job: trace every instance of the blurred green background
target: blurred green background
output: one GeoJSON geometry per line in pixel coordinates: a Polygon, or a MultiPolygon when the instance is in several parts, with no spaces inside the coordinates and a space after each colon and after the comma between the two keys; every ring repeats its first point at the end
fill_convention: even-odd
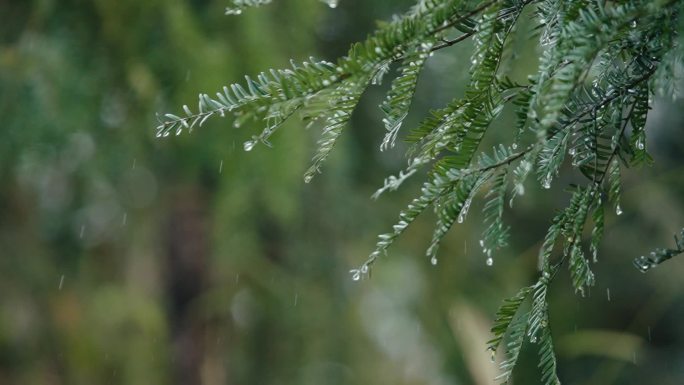
{"type": "MultiPolygon", "coordinates": [[[[332,61],[373,29],[375,20],[386,20],[410,7],[411,1],[343,0],[335,10],[316,0],[283,0],[235,18],[222,15],[226,0],[8,0],[0,4],[0,384],[312,384],[493,384],[498,370],[485,349],[494,312],[502,300],[535,280],[537,250],[553,212],[569,200],[562,186],[582,178],[571,174],[543,195],[535,182],[506,215],[513,234],[511,247],[497,254],[491,268],[477,246],[482,223],[476,205],[465,223],[451,230],[435,267],[424,256],[435,218],[425,215],[376,266],[372,279],[353,283],[347,271],[361,263],[373,247],[376,235],[390,228],[399,211],[418,190],[420,177],[375,202],[369,198],[385,177],[406,165],[402,146],[381,154],[378,150],[384,131],[378,106],[388,85],[369,89],[324,173],[306,185],[302,179],[319,133],[293,121],[274,136],[274,149],[261,146],[246,154],[241,144],[261,129],[258,124],[234,129],[230,119],[213,121],[189,135],[155,139],[155,112],[176,112],[182,104],[194,104],[199,91],[211,94],[244,75],[287,66],[289,59],[306,60],[310,55],[332,61]]],[[[610,215],[596,271],[597,284],[586,299],[573,295],[566,274],[553,285],[551,319],[563,384],[683,384],[684,380],[684,261],[675,259],[643,276],[631,265],[632,258],[673,242],[670,237],[684,225],[683,102],[657,98],[648,124],[649,144],[656,161],[655,167],[627,172],[622,216],[610,215]]],[[[438,53],[428,65],[405,128],[416,124],[428,109],[463,91],[470,42],[438,53]]],[[[532,43],[523,38],[517,43],[511,76],[523,77],[536,68],[532,43]]],[[[515,384],[538,384],[534,346],[526,346],[515,384]]],[[[511,136],[505,116],[490,141],[511,136]]]]}

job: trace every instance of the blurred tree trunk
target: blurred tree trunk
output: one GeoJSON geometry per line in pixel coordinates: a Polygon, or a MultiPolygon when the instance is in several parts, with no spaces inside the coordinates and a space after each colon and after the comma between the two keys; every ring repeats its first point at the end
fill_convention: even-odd
{"type": "Polygon", "coordinates": [[[204,338],[205,326],[195,307],[196,300],[207,287],[207,265],[209,224],[206,192],[195,187],[183,187],[175,192],[165,230],[166,275],[167,279],[168,307],[172,348],[172,358],[175,383],[185,385],[201,384],[201,369],[204,358],[204,338]]]}

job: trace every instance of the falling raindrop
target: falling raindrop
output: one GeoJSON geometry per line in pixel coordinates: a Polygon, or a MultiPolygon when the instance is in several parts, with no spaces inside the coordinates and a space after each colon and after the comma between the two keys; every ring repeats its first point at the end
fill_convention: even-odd
{"type": "Polygon", "coordinates": [[[652,340],[651,334],[651,330],[650,325],[648,328],[647,326],[648,341],[651,342],[652,340]]]}
{"type": "Polygon", "coordinates": [[[127,212],[124,212],[122,220],[122,226],[125,226],[127,222],[127,212]]]}
{"type": "Polygon", "coordinates": [[[294,301],[294,306],[296,307],[298,303],[298,294],[299,293],[295,294],[294,301]]]}
{"type": "Polygon", "coordinates": [[[65,275],[61,275],[58,287],[58,290],[62,290],[64,282],[65,275]]]}
{"type": "Polygon", "coordinates": [[[611,300],[610,289],[608,288],[606,289],[607,295],[607,299],[610,303],[611,300]]]}
{"type": "Polygon", "coordinates": [[[223,164],[223,160],[220,161],[219,170],[220,175],[222,172],[223,164]]]}
{"type": "Polygon", "coordinates": [[[82,239],[84,235],[85,225],[82,225],[80,229],[79,238],[82,239]]]}
{"type": "Polygon", "coordinates": [[[132,169],[135,169],[136,167],[136,165],[137,159],[135,158],[134,157],[132,165],[132,169]]]}

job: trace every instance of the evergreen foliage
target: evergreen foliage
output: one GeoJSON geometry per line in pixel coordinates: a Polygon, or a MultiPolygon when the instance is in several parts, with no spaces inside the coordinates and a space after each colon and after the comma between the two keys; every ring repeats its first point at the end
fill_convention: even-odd
{"type": "MultiPolygon", "coordinates": [[[[507,244],[509,229],[503,219],[506,203],[525,193],[524,185],[533,171],[542,187],[548,190],[566,165],[584,175],[585,183],[569,186],[569,204],[554,217],[539,253],[540,269],[538,281],[504,302],[496,315],[489,347],[493,354],[503,345],[507,351],[499,381],[508,382],[526,340],[537,344],[543,384],[559,384],[549,322],[547,292],[561,268],[567,264],[574,290],[582,295],[595,283],[590,260],[595,261],[602,236],[606,206],[620,215],[621,169],[653,162],[646,145],[646,117],[655,91],[674,96],[674,68],[681,64],[681,46],[677,43],[681,0],[630,0],[622,2],[538,0],[493,0],[482,2],[455,0],[421,0],[407,12],[382,26],[364,41],[353,45],[347,55],[332,63],[313,59],[286,69],[270,71],[225,88],[214,97],[201,93],[197,110],[183,106],[184,116],[165,114],[157,129],[159,137],[201,126],[209,117],[231,115],[237,127],[249,121],[261,122],[266,127],[243,146],[249,151],[258,143],[269,144],[268,138],[285,120],[298,113],[305,122],[322,126],[322,133],[311,166],[304,176],[307,183],[319,172],[367,87],[381,82],[392,63],[399,63],[398,73],[382,105],[386,135],[380,146],[383,151],[393,146],[409,109],[420,73],[433,52],[472,38],[474,44],[469,72],[470,79],[464,94],[434,111],[408,133],[408,168],[388,178],[374,196],[396,189],[421,169],[429,170],[419,194],[409,203],[390,232],[380,235],[374,251],[360,267],[350,270],[355,281],[367,276],[376,261],[421,213],[434,208],[438,219],[426,254],[435,265],[439,243],[455,222],[462,222],[477,194],[484,194],[484,233],[480,244],[490,266],[493,252],[507,244]],[[509,79],[504,68],[514,60],[509,45],[515,35],[530,37],[520,23],[533,23],[532,37],[538,41],[539,63],[536,70],[523,85],[509,79]],[[482,141],[505,107],[516,110],[508,140],[488,151],[481,148],[482,141]],[[588,243],[583,234],[591,221],[593,225],[588,243]]],[[[642,272],[684,251],[684,241],[676,238],[676,249],[659,249],[633,262],[642,272]]],[[[246,7],[264,5],[269,0],[234,0],[227,13],[238,14],[246,7]]]]}

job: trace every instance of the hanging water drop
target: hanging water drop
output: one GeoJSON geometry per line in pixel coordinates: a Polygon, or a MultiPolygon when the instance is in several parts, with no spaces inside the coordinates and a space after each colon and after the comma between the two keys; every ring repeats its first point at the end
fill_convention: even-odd
{"type": "Polygon", "coordinates": [[[550,189],[551,185],[550,177],[549,179],[548,177],[544,179],[542,186],[545,189],[550,189]]]}
{"type": "Polygon", "coordinates": [[[438,262],[438,260],[436,256],[432,256],[430,262],[433,266],[436,266],[438,262]]]}
{"type": "Polygon", "coordinates": [[[515,150],[518,148],[518,144],[517,143],[513,143],[511,146],[512,149],[515,150]]]}
{"type": "Polygon", "coordinates": [[[644,150],[645,146],[643,138],[641,138],[641,137],[637,139],[636,144],[637,148],[640,150],[644,150]]]}
{"type": "Polygon", "coordinates": [[[619,204],[617,204],[615,209],[616,215],[620,216],[623,212],[619,204]]]}
{"type": "Polygon", "coordinates": [[[310,183],[313,178],[313,175],[309,174],[308,174],[304,176],[304,182],[308,184],[309,183],[310,183]]]}
{"type": "Polygon", "coordinates": [[[253,149],[257,142],[255,140],[252,140],[244,142],[243,146],[244,150],[249,152],[250,151],[253,149]]]}
{"type": "Polygon", "coordinates": [[[357,281],[359,281],[361,277],[361,273],[360,270],[356,269],[353,269],[349,271],[352,275],[352,280],[357,281]]]}
{"type": "Polygon", "coordinates": [[[336,8],[338,4],[338,0],[325,0],[329,7],[334,9],[335,8],[336,8]]]}
{"type": "Polygon", "coordinates": [[[492,257],[488,257],[486,260],[486,265],[488,266],[492,266],[493,264],[493,259],[492,257]]]}

